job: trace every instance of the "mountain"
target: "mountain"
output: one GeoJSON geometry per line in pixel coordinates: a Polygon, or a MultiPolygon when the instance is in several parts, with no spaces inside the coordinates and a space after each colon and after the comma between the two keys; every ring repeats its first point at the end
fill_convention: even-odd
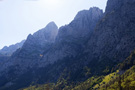
{"type": "Polygon", "coordinates": [[[134,9],[135,11],[134,5],[135,1],[133,0],[127,1],[129,0],[114,0],[112,1],[108,0],[106,11],[106,15],[103,18],[99,23],[95,30],[95,31],[91,39],[89,40],[88,47],[92,47],[93,48],[89,48],[91,53],[93,50],[93,53],[101,56],[98,58],[102,58],[101,54],[102,55],[105,54],[108,58],[118,60],[123,60],[130,54],[133,49],[134,51],[135,42],[134,44],[135,38],[134,34],[135,34],[134,28],[135,24],[134,22],[135,20],[134,14],[135,15],[134,9]]]}
{"type": "MultiPolygon", "coordinates": [[[[72,22],[68,25],[59,29],[59,32],[55,42],[55,45],[46,53],[44,55],[42,59],[39,63],[39,67],[43,67],[48,64],[54,64],[50,68],[52,71],[49,71],[49,74],[51,77],[50,72],[53,76],[53,68],[57,68],[57,72],[61,73],[65,69],[69,72],[71,73],[70,79],[74,81],[79,80],[85,80],[86,76],[81,72],[84,68],[86,65],[91,71],[91,75],[89,76],[96,75],[100,75],[110,73],[113,66],[114,66],[126,59],[135,48],[135,42],[134,44],[135,38],[135,32],[134,28],[135,24],[134,1],[134,0],[129,1],[123,0],[119,0],[119,4],[117,0],[113,1],[112,1],[108,0],[106,10],[104,14],[99,14],[100,10],[97,10],[97,8],[90,10],[92,15],[94,16],[98,15],[98,22],[97,22],[94,27],[92,24],[94,24],[94,20],[89,15],[88,16],[85,11],[79,12],[78,14],[72,22]],[[87,17],[87,16],[91,19],[86,18],[88,19],[83,18],[81,24],[81,21],[77,22],[76,19],[80,19],[81,16],[87,17]],[[87,30],[90,27],[86,27],[92,25],[93,29],[94,30],[91,29],[87,30]],[[107,69],[108,67],[108,72],[102,72],[107,69]],[[114,6],[115,4],[116,2],[119,6],[114,6]],[[89,22],[93,21],[91,22],[93,23],[87,24],[87,21],[89,22]],[[96,12],[92,14],[92,11],[96,12]],[[86,29],[86,33],[85,32],[86,29]]],[[[61,76],[58,74],[54,76],[61,76]]]]}
{"type": "Polygon", "coordinates": [[[16,52],[12,57],[16,57],[17,55],[17,57],[29,59],[30,58],[38,58],[40,57],[40,53],[41,54],[45,51],[47,51],[50,46],[54,43],[55,39],[56,36],[58,32],[58,28],[54,22],[50,22],[46,27],[34,33],[33,35],[29,34],[26,41],[25,42],[21,49],[16,52]]]}
{"type": "MultiPolygon", "coordinates": [[[[54,42],[58,31],[58,28],[54,22],[50,22],[46,27],[34,33],[33,35],[29,34],[27,38],[22,47],[22,48],[19,49],[15,52],[13,54],[5,64],[7,65],[3,65],[3,68],[9,69],[6,71],[10,70],[9,67],[15,68],[17,67],[23,71],[26,71],[28,67],[29,67],[29,68],[33,66],[33,67],[36,66],[37,61],[41,58],[42,58],[44,52],[48,50],[54,42]]],[[[22,73],[18,71],[18,75],[20,73],[22,73]]]]}
{"type": "MultiPolygon", "coordinates": [[[[80,84],[79,82],[87,81],[86,86],[90,81],[90,87],[86,89],[92,89],[95,85],[101,83],[104,77],[101,76],[105,76],[111,72],[113,68],[119,68],[118,64],[123,62],[130,54],[135,48],[135,32],[134,28],[135,24],[135,10],[134,6],[135,4],[135,0],[108,0],[106,10],[104,14],[99,8],[95,7],[91,8],[87,10],[80,11],[76,16],[72,22],[67,25],[63,26],[58,29],[54,22],[49,23],[45,28],[39,31],[32,35],[29,35],[23,46],[14,53],[6,62],[1,65],[0,72],[0,90],[16,90],[22,88],[27,87],[31,85],[46,84],[49,88],[53,83],[57,84],[54,90],[60,90],[66,88],[71,85],[73,87],[80,84]]],[[[129,67],[129,68],[132,67],[132,63],[129,67]]],[[[77,90],[79,89],[74,89],[77,90]]]]}
{"type": "Polygon", "coordinates": [[[19,49],[15,52],[13,54],[9,59],[4,62],[5,63],[1,65],[1,69],[0,70],[2,73],[0,75],[1,77],[5,77],[4,78],[0,80],[0,85],[2,85],[2,88],[0,88],[1,89],[5,87],[7,87],[11,85],[15,85],[14,83],[17,78],[24,73],[26,73],[31,67],[35,67],[38,60],[38,59],[42,58],[42,53],[43,53],[49,49],[54,42],[55,40],[55,38],[58,32],[58,28],[54,22],[50,22],[46,27],[36,32],[32,35],[31,34],[29,35],[28,36],[22,47],[22,48],[19,49]],[[11,77],[13,78],[10,78],[11,77]]]}
{"type": "Polygon", "coordinates": [[[135,12],[134,4],[135,2],[134,0],[127,1],[129,0],[112,0],[114,1],[108,0],[106,9],[105,13],[103,17],[97,25],[92,35],[87,44],[87,46],[84,51],[84,56],[85,54],[84,61],[85,57],[88,62],[89,67],[91,68],[95,67],[95,69],[91,72],[95,72],[95,74],[101,74],[101,73],[106,67],[110,67],[110,71],[112,66],[126,59],[135,48],[135,42],[134,44],[135,38],[135,32],[134,28],[135,24],[135,16],[134,18],[135,12]]]}
{"type": "Polygon", "coordinates": [[[4,62],[5,60],[9,59],[10,56],[18,49],[22,47],[25,41],[25,40],[22,41],[13,45],[10,45],[8,48],[7,46],[3,47],[0,51],[0,63],[4,62]]]}
{"type": "Polygon", "coordinates": [[[10,45],[8,48],[7,46],[3,47],[0,51],[0,53],[7,56],[11,56],[13,53],[14,52],[18,49],[22,47],[24,42],[26,41],[24,40],[20,42],[13,45],[10,45]]]}
{"type": "Polygon", "coordinates": [[[59,32],[55,42],[55,46],[50,49],[43,57],[39,63],[39,67],[43,67],[48,64],[47,69],[51,70],[47,72],[45,67],[44,69],[46,73],[44,75],[49,78],[44,77],[44,81],[46,80],[51,82],[55,81],[62,75],[58,74],[64,72],[65,74],[62,78],[66,78],[70,77],[69,81],[72,82],[80,82],[86,80],[86,78],[96,75],[105,75],[111,72],[112,68],[113,67],[117,65],[119,63],[126,59],[135,48],[135,32],[134,28],[135,24],[135,10],[134,6],[135,1],[133,0],[117,0],[111,1],[113,0],[108,0],[106,10],[104,14],[99,14],[100,10],[98,10],[94,8],[93,11],[99,12],[91,14],[94,16],[98,15],[98,19],[96,24],[94,25],[93,30],[91,29],[87,30],[89,27],[85,28],[85,24],[87,26],[91,26],[94,22],[94,20],[90,16],[85,13],[85,11],[79,12],[78,14],[72,22],[68,25],[59,29],[59,32]],[[78,21],[81,23],[74,23],[74,22],[81,17],[80,16],[88,17],[91,19],[87,19],[83,18],[84,22],[78,21]],[[92,24],[87,24],[87,20],[90,23],[92,19],[92,24]],[[116,7],[115,4],[119,4],[116,7]],[[86,75],[87,72],[90,73],[86,75]],[[86,30],[86,33],[85,32],[84,30],[86,30]],[[76,28],[74,29],[71,28],[76,28]]]}
{"type": "Polygon", "coordinates": [[[65,57],[75,56],[79,53],[78,50],[84,48],[84,44],[86,43],[90,36],[93,32],[94,28],[103,15],[103,11],[98,8],[94,7],[92,8],[89,9],[91,10],[84,10],[78,13],[75,18],[69,25],[61,27],[59,30],[58,34],[57,36],[57,30],[58,32],[56,25],[52,22],[48,24],[45,28],[37,32],[32,35],[29,35],[27,39],[21,49],[18,49],[11,57],[8,62],[9,63],[6,62],[1,69],[1,72],[5,73],[0,75],[2,76],[5,76],[5,78],[7,82],[1,83],[0,85],[5,85],[6,87],[8,83],[12,83],[12,85],[10,86],[14,87],[13,89],[24,86],[29,85],[31,82],[32,81],[37,79],[37,82],[46,82],[45,81],[42,81],[48,78],[48,80],[51,79],[52,81],[56,81],[58,78],[60,73],[57,75],[56,75],[55,79],[51,77],[55,75],[55,73],[54,69],[58,68],[57,67],[50,65],[49,65],[51,61],[53,63],[60,58],[62,59],[65,57]],[[21,78],[21,81],[23,77],[23,82],[22,80],[19,87],[19,84],[16,88],[16,85],[21,78]],[[29,77],[28,83],[24,83],[25,78],[26,78],[29,77]],[[51,69],[52,74],[48,75],[49,74],[48,69],[50,70],[51,69]],[[45,76],[44,73],[48,76],[43,79],[44,75],[45,76]],[[43,72],[42,70],[47,70],[47,72],[43,72]],[[6,72],[4,71],[2,71],[6,69],[6,72]],[[38,73],[36,74],[31,74],[33,73],[38,73]],[[5,75],[7,75],[7,74],[11,76],[7,76],[5,75]],[[8,78],[13,78],[11,79],[6,79],[8,78]],[[43,80],[40,81],[40,78],[41,79],[43,80]],[[85,32],[84,33],[84,34],[81,33],[85,32]],[[53,68],[52,70],[51,67],[53,68]],[[56,40],[55,39],[56,36],[56,40]]]}
{"type": "Polygon", "coordinates": [[[103,11],[96,7],[93,7],[88,10],[84,10],[79,12],[74,19],[69,25],[63,26],[59,29],[59,32],[56,38],[55,44],[52,47],[49,51],[50,52],[45,53],[41,63],[40,62],[40,66],[41,66],[48,63],[49,65],[49,63],[53,63],[58,60],[60,60],[66,57],[74,57],[84,48],[85,44],[89,38],[90,38],[97,23],[101,18],[103,15],[103,11]]]}

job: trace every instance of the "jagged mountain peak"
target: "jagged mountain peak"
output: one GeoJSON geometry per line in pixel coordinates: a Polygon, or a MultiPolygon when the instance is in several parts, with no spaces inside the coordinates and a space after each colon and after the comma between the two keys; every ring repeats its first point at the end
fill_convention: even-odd
{"type": "Polygon", "coordinates": [[[2,53],[4,55],[11,56],[13,52],[14,52],[18,49],[22,47],[25,41],[26,40],[22,40],[21,42],[8,46],[4,46],[0,51],[0,53],[2,53]]]}
{"type": "Polygon", "coordinates": [[[32,34],[30,34],[26,37],[29,38],[33,37],[32,36],[32,34]]]}
{"type": "Polygon", "coordinates": [[[46,27],[42,29],[41,29],[33,34],[34,35],[30,34],[29,34],[25,43],[24,44],[23,48],[29,48],[29,46],[33,46],[36,47],[34,46],[41,48],[42,48],[46,46],[46,43],[50,43],[54,42],[56,36],[58,32],[58,28],[56,24],[54,22],[50,22],[47,26],[46,24],[46,27]]]}
{"type": "Polygon", "coordinates": [[[102,10],[101,10],[97,8],[92,8],[94,9],[80,11],[76,16],[74,20],[69,24],[60,28],[55,43],[55,45],[53,45],[51,50],[44,55],[43,60],[42,60],[40,65],[38,66],[42,66],[42,64],[44,64],[54,63],[55,61],[63,59],[63,58],[77,55],[82,48],[86,41],[90,38],[95,26],[96,26],[97,23],[101,18],[103,14],[102,10]],[[55,53],[54,51],[55,49],[55,53]],[[45,60],[45,63],[44,62],[45,60]]]}
{"type": "Polygon", "coordinates": [[[58,32],[58,28],[57,25],[53,22],[51,22],[47,24],[46,27],[41,29],[33,34],[34,35],[29,34],[27,40],[28,38],[28,40],[32,38],[40,42],[40,43],[43,42],[50,41],[50,42],[55,40],[55,38],[58,32]]]}
{"type": "Polygon", "coordinates": [[[53,27],[58,28],[54,21],[53,21],[49,23],[48,23],[45,28],[55,28],[53,27]]]}
{"type": "Polygon", "coordinates": [[[100,15],[99,14],[103,13],[103,10],[102,10],[97,7],[93,7],[88,10],[83,10],[79,12],[78,13],[75,17],[74,19],[76,19],[74,20],[78,19],[91,15],[91,17],[95,16],[96,14],[100,15]]]}
{"type": "Polygon", "coordinates": [[[100,20],[103,15],[103,11],[100,9],[96,7],[92,7],[94,8],[90,8],[89,10],[83,10],[79,12],[78,12],[73,21],[71,21],[71,23],[67,25],[60,28],[59,31],[58,35],[56,39],[56,40],[60,41],[62,40],[63,42],[63,39],[68,38],[67,40],[69,41],[73,41],[73,40],[77,41],[75,40],[80,39],[80,41],[82,44],[81,40],[83,41],[85,41],[81,39],[88,38],[89,38],[90,34],[92,33],[94,28],[99,20],[100,20]],[[72,39],[72,40],[69,39],[73,38],[72,39]]]}
{"type": "Polygon", "coordinates": [[[40,53],[44,51],[47,47],[51,47],[50,46],[55,40],[55,38],[58,32],[58,28],[56,24],[53,22],[49,22],[51,23],[47,24],[45,28],[39,30],[32,35],[33,34],[29,34],[26,41],[23,46],[21,52],[22,54],[22,51],[26,51],[24,52],[29,54],[34,52],[35,51],[40,52],[40,53]]]}
{"type": "Polygon", "coordinates": [[[57,30],[56,31],[58,30],[57,24],[56,26],[55,22],[51,21],[53,22],[48,23],[45,27],[34,33],[33,35],[37,33],[43,33],[53,31],[57,30]]]}
{"type": "Polygon", "coordinates": [[[98,13],[103,13],[103,10],[97,7],[92,7],[89,9],[89,12],[96,13],[100,12],[98,13]]]}
{"type": "MultiPolygon", "coordinates": [[[[31,66],[31,62],[32,62],[32,66],[33,66],[37,63],[36,61],[41,58],[40,54],[41,55],[49,49],[54,42],[58,31],[58,28],[54,22],[50,22],[45,28],[39,30],[33,34],[29,34],[22,48],[17,51],[10,57],[13,57],[9,59],[11,59],[18,64],[24,66],[21,68],[24,68],[28,66],[31,66]],[[24,60],[25,65],[19,62],[23,61],[24,60]],[[29,63],[28,61],[29,59],[29,63]]],[[[8,65],[9,66],[12,64],[8,65]]]]}

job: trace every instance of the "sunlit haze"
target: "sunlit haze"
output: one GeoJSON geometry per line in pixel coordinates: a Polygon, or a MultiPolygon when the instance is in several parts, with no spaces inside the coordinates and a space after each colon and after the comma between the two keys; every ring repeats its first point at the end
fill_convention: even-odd
{"type": "Polygon", "coordinates": [[[105,8],[107,0],[0,0],[0,48],[1,48],[6,45],[8,46],[9,45],[14,44],[23,40],[27,38],[28,34],[32,34],[40,29],[45,27],[49,22],[54,21],[58,26],[59,27],[63,25],[67,24],[73,20],[78,11],[85,9],[87,9],[87,10],[91,7],[95,6],[105,10],[105,8]]]}

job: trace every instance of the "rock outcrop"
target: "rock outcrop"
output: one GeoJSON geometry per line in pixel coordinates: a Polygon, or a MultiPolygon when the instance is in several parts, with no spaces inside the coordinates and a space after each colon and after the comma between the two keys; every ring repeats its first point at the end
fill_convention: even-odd
{"type": "Polygon", "coordinates": [[[11,56],[13,53],[14,52],[18,49],[22,47],[25,41],[25,40],[22,41],[16,44],[12,45],[11,45],[8,47],[6,46],[1,49],[0,52],[2,54],[5,56],[11,56]]]}

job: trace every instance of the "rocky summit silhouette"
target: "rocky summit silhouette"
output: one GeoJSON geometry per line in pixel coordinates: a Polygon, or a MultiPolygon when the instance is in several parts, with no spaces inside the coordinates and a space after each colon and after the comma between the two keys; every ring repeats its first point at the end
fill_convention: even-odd
{"type": "Polygon", "coordinates": [[[22,41],[13,45],[8,46],[10,47],[4,46],[0,51],[0,53],[5,56],[11,56],[13,53],[14,52],[18,49],[22,47],[24,42],[26,41],[24,40],[22,40],[22,41]]]}
{"type": "Polygon", "coordinates": [[[22,47],[15,52],[9,59],[5,61],[1,64],[0,72],[0,86],[2,90],[8,90],[10,87],[10,90],[14,90],[29,86],[33,83],[37,84],[52,83],[56,83],[62,75],[65,80],[67,77],[69,82],[79,82],[84,81],[90,77],[96,75],[103,75],[111,72],[111,69],[119,63],[125,60],[135,48],[135,9],[134,4],[135,6],[135,0],[108,0],[106,9],[104,14],[102,10],[96,7],[90,8],[89,10],[85,10],[78,12],[73,21],[67,25],[63,26],[58,29],[58,28],[54,22],[49,23],[46,27],[38,31],[32,35],[30,34],[22,47]],[[104,74],[104,70],[107,68],[108,72],[104,74]],[[87,73],[88,69],[90,72],[90,74],[87,73]]]}

